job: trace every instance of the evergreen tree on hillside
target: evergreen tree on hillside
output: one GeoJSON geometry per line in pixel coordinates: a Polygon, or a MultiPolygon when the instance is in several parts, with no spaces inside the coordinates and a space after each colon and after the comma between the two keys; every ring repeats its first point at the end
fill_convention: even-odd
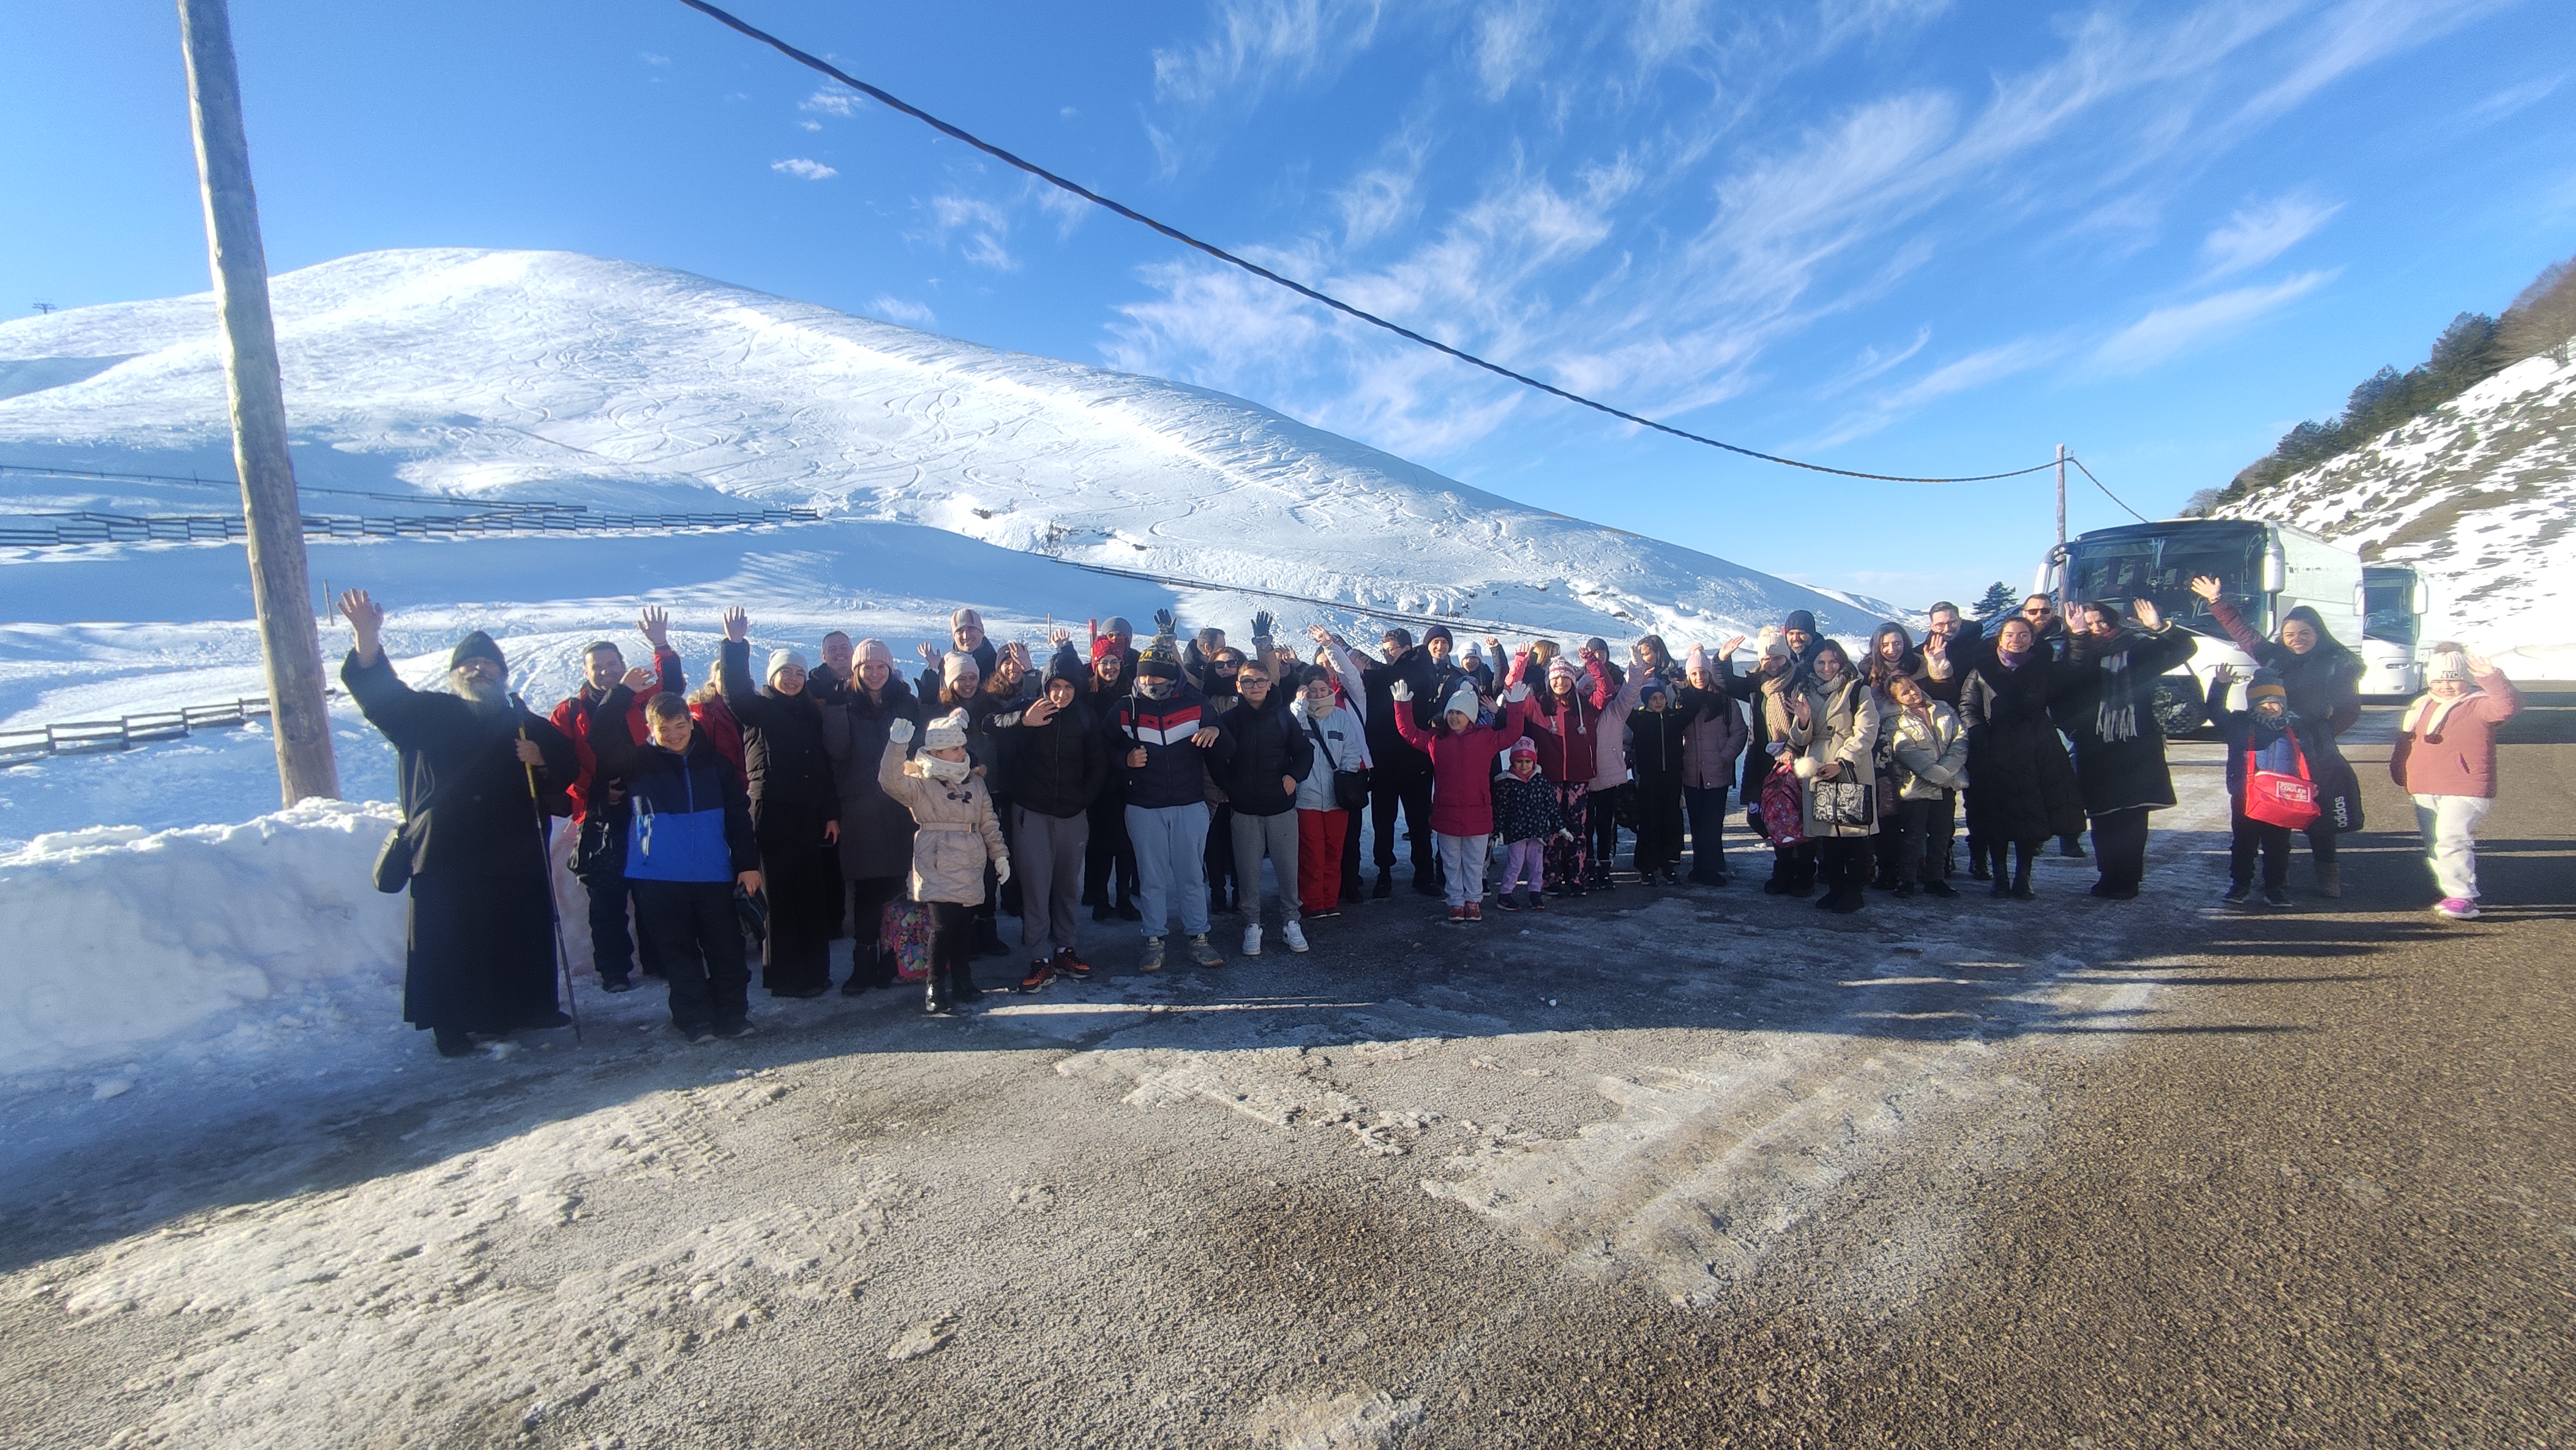
{"type": "Polygon", "coordinates": [[[1980,621],[1988,620],[2011,607],[2015,601],[2012,591],[2004,581],[1996,581],[1989,586],[1972,607],[1973,616],[1980,621]]]}
{"type": "Polygon", "coordinates": [[[2424,363],[2402,373],[2386,365],[2353,388],[2340,415],[2331,420],[2301,422],[2284,435],[2272,452],[2240,472],[2217,496],[2217,502],[2232,502],[2286,477],[2368,444],[2391,430],[2428,413],[2513,363],[2565,344],[2576,334],[2576,265],[2561,261],[2544,270],[2515,300],[2500,320],[2481,313],[2460,312],[2435,340],[2424,363]]]}

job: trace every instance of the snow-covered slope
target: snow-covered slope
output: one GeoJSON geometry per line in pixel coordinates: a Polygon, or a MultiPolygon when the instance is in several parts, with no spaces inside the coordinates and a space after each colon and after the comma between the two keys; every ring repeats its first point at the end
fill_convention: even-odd
{"type": "Polygon", "coordinates": [[[2567,605],[2576,592],[2576,471],[2576,340],[2512,366],[2427,415],[2373,442],[2217,510],[2219,515],[2289,522],[2360,546],[2367,561],[2412,564],[2433,581],[2434,609],[2429,625],[2437,637],[2457,636],[2492,654],[2519,653],[2527,670],[2558,679],[2576,677],[2576,625],[2567,605]]]}
{"type": "MultiPolygon", "coordinates": [[[[1810,608],[1833,631],[1865,634],[1876,613],[1699,552],[1522,506],[1223,394],[955,341],[656,268],[562,253],[410,250],[362,254],[277,277],[273,288],[300,473],[306,485],[548,499],[632,510],[732,506],[735,500],[819,505],[862,519],[929,525],[1000,546],[1089,563],[1345,601],[1358,612],[1462,614],[1581,634],[1716,636],[1810,608]]],[[[221,373],[210,297],[99,307],[0,324],[0,460],[150,472],[227,472],[221,373]]],[[[221,508],[221,497],[124,486],[69,490],[0,477],[13,507],[221,508]]],[[[1011,606],[964,577],[955,597],[1011,606]]]]}

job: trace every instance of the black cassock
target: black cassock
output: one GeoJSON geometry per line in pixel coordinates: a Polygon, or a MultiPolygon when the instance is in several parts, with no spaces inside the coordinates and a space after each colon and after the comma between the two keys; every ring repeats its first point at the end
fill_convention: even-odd
{"type": "Polygon", "coordinates": [[[340,675],[367,718],[397,748],[402,805],[408,820],[426,805],[410,890],[403,1017],[416,1027],[499,1033],[558,1022],[553,912],[543,824],[514,744],[522,727],[543,752],[539,788],[552,793],[578,774],[574,746],[550,722],[521,708],[498,720],[486,719],[458,696],[410,690],[383,656],[372,666],[360,664],[353,650],[340,675]]]}

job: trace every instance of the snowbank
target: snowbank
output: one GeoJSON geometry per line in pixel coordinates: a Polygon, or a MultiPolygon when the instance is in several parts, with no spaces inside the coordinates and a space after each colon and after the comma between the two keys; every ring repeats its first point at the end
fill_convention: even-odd
{"type": "Polygon", "coordinates": [[[0,860],[0,1059],[0,1072],[58,1071],[151,1056],[251,1049],[340,1013],[344,1000],[378,1020],[396,1015],[403,951],[403,900],[372,889],[372,860],[400,815],[390,803],[314,802],[238,825],[197,827],[151,834],[130,826],[43,835],[0,860]]]}

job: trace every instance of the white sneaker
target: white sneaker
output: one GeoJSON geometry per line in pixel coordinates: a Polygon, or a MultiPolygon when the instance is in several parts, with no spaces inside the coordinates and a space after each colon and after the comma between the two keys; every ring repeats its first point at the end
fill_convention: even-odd
{"type": "Polygon", "coordinates": [[[1259,956],[1261,949],[1261,941],[1262,929],[1258,923],[1246,926],[1243,941],[1242,954],[1248,957],[1259,956]]]}
{"type": "Polygon", "coordinates": [[[1281,935],[1283,941],[1292,953],[1305,953],[1308,949],[1308,943],[1298,922],[1292,921],[1284,924],[1281,935]]]}

